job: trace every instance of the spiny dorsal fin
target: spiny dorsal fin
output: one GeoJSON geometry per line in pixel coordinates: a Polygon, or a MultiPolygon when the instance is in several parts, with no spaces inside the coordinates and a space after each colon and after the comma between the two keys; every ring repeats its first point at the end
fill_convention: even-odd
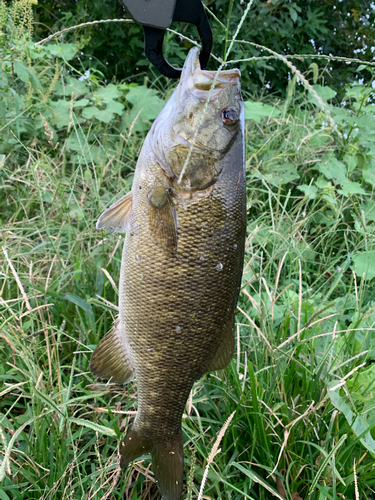
{"type": "Polygon", "coordinates": [[[155,185],[153,189],[149,192],[148,198],[150,210],[150,227],[156,239],[166,251],[174,253],[177,251],[178,235],[178,226],[177,215],[170,192],[167,186],[163,183],[162,185],[155,185]]]}
{"type": "Polygon", "coordinates": [[[120,384],[124,384],[130,381],[133,377],[133,370],[129,363],[129,356],[127,352],[124,343],[121,338],[118,328],[119,323],[117,320],[112,329],[104,336],[95,349],[91,357],[90,364],[90,369],[93,375],[99,378],[111,378],[111,382],[120,384]]]}
{"type": "Polygon", "coordinates": [[[118,201],[102,213],[97,222],[96,227],[98,229],[103,229],[109,232],[113,233],[118,232],[118,233],[127,232],[130,220],[132,204],[132,193],[131,191],[128,193],[118,201]]]}

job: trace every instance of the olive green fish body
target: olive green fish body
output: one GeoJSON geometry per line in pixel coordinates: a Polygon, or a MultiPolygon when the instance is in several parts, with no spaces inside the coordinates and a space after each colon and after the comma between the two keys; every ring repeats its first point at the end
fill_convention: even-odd
{"type": "Polygon", "coordinates": [[[197,69],[198,52],[192,50],[184,69],[188,76],[182,76],[180,85],[149,133],[138,161],[130,198],[125,197],[103,214],[98,225],[109,230],[127,230],[123,253],[120,282],[119,318],[113,330],[102,340],[94,354],[90,366],[95,375],[113,377],[113,381],[124,382],[135,376],[138,390],[138,411],[131,429],[121,447],[121,465],[125,465],[142,454],[151,453],[155,475],[164,499],[178,500],[181,496],[183,465],[181,426],[182,413],[193,384],[206,372],[226,367],[233,355],[234,343],[234,316],[242,273],[246,220],[242,101],[239,89],[238,72],[222,72],[211,107],[205,110],[202,133],[194,134],[194,122],[186,127],[184,121],[198,119],[189,112],[198,102],[201,113],[208,93],[207,86],[212,84],[213,74],[197,69]],[[194,100],[185,87],[191,85],[192,74],[199,81],[194,83],[194,100]],[[189,149],[193,143],[190,161],[186,162],[189,149]],[[121,218],[121,213],[126,214],[126,223],[121,218]]]}

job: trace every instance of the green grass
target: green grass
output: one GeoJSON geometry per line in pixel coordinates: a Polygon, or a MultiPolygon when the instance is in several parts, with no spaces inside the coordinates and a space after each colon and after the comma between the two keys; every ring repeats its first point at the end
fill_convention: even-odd
{"type": "MultiPolygon", "coordinates": [[[[310,159],[307,171],[324,152],[309,145],[296,153],[295,142],[299,140],[289,116],[258,129],[251,121],[247,123],[249,227],[242,291],[237,318],[237,349],[233,361],[224,372],[210,374],[196,384],[183,423],[187,475],[191,480],[183,498],[197,498],[210,451],[227,418],[235,412],[210,466],[203,493],[207,497],[221,499],[267,499],[283,487],[288,499],[295,490],[305,499],[355,498],[355,480],[360,498],[372,498],[375,487],[374,450],[374,388],[371,361],[374,357],[374,298],[372,281],[355,278],[347,257],[363,246],[363,237],[352,224],[342,222],[345,212],[352,213],[361,200],[340,196],[334,212],[324,199],[325,191],[313,199],[299,194],[292,184],[273,189],[257,168],[261,160],[267,161],[267,146],[297,163],[310,159]]],[[[53,160],[42,152],[29,149],[27,164],[16,166],[9,157],[0,169],[3,194],[0,201],[2,258],[0,272],[1,376],[1,439],[3,444],[1,472],[3,476],[1,498],[55,499],[82,498],[157,498],[149,458],[139,459],[127,474],[118,470],[117,444],[136,409],[136,384],[124,388],[96,383],[87,369],[91,351],[115,319],[122,237],[96,232],[94,223],[103,208],[129,188],[132,172],[124,154],[108,157],[100,164],[88,162],[67,167],[65,158],[53,160]],[[105,166],[112,157],[111,169],[105,166]]]]}
{"type": "MultiPolygon", "coordinates": [[[[194,386],[183,420],[186,482],[183,499],[207,498],[225,500],[286,498],[307,500],[374,499],[375,486],[375,247],[375,210],[373,187],[375,183],[375,133],[372,86],[357,85],[346,88],[345,105],[339,106],[330,87],[314,86],[338,126],[338,133],[327,127],[327,115],[293,78],[285,102],[268,101],[268,107],[247,99],[246,135],[248,207],[248,231],[242,287],[238,306],[235,356],[227,370],[207,375],[194,386]]],[[[0,116],[0,340],[0,499],[159,499],[148,457],[140,457],[126,473],[118,468],[118,443],[137,410],[136,383],[123,387],[95,382],[88,369],[90,354],[117,316],[117,294],[123,237],[95,231],[95,222],[102,211],[130,189],[136,160],[150,121],[171,92],[159,80],[137,88],[117,83],[107,87],[93,74],[87,82],[68,75],[66,58],[77,49],[66,44],[36,50],[20,34],[14,45],[1,39],[0,98],[6,105],[6,114],[0,116]],[[147,94],[148,111],[133,122],[142,106],[138,98],[147,94]],[[122,110],[108,121],[101,112],[109,107],[122,110]],[[28,70],[18,65],[14,74],[9,60],[18,59],[28,70]],[[72,88],[80,105],[72,107],[72,88]],[[58,46],[65,56],[55,56],[58,46]]],[[[0,23],[9,26],[3,2],[0,23]]],[[[323,72],[313,76],[321,83],[323,72]]]]}

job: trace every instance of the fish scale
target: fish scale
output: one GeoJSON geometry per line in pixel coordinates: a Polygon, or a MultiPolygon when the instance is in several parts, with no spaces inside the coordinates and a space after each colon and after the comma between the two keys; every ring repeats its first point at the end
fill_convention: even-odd
{"type": "Polygon", "coordinates": [[[122,467],[142,454],[150,453],[158,486],[165,500],[179,500],[182,492],[183,460],[181,422],[183,411],[193,384],[208,371],[224,368],[230,362],[234,348],[234,316],[242,274],[246,221],[243,131],[243,104],[239,89],[239,70],[221,71],[215,91],[200,122],[196,120],[208,98],[208,81],[215,85],[215,73],[200,70],[197,49],[192,49],[185,64],[179,85],[147,136],[138,161],[131,192],[105,211],[99,219],[97,227],[112,231],[127,231],[123,250],[120,281],[119,318],[116,324],[98,345],[91,359],[90,368],[95,375],[109,378],[118,383],[125,383],[135,376],[138,393],[138,407],[136,417],[120,448],[122,467]],[[193,148],[189,162],[183,163],[187,157],[189,148],[193,148]],[[226,109],[224,126],[222,109],[226,109]],[[205,133],[199,134],[199,125],[205,133]]]}

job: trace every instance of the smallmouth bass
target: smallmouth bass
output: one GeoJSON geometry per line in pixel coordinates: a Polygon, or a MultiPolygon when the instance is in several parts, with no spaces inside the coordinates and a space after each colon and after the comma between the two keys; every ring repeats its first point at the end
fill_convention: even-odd
{"type": "Polygon", "coordinates": [[[93,374],[123,385],[135,376],[138,392],[138,408],[136,417],[120,448],[121,466],[125,467],[140,455],[150,453],[156,480],[164,500],[180,500],[183,483],[183,448],[181,421],[184,408],[194,382],[208,372],[225,368],[232,358],[234,350],[234,316],[242,275],[246,222],[244,155],[244,115],[240,84],[240,72],[236,69],[218,72],[200,70],[198,49],[192,49],[187,57],[178,86],[149,131],[139,157],[131,191],[103,213],[98,220],[97,228],[113,232],[126,232],[120,275],[119,317],[114,326],[99,343],[91,357],[90,368],[93,374]]]}

